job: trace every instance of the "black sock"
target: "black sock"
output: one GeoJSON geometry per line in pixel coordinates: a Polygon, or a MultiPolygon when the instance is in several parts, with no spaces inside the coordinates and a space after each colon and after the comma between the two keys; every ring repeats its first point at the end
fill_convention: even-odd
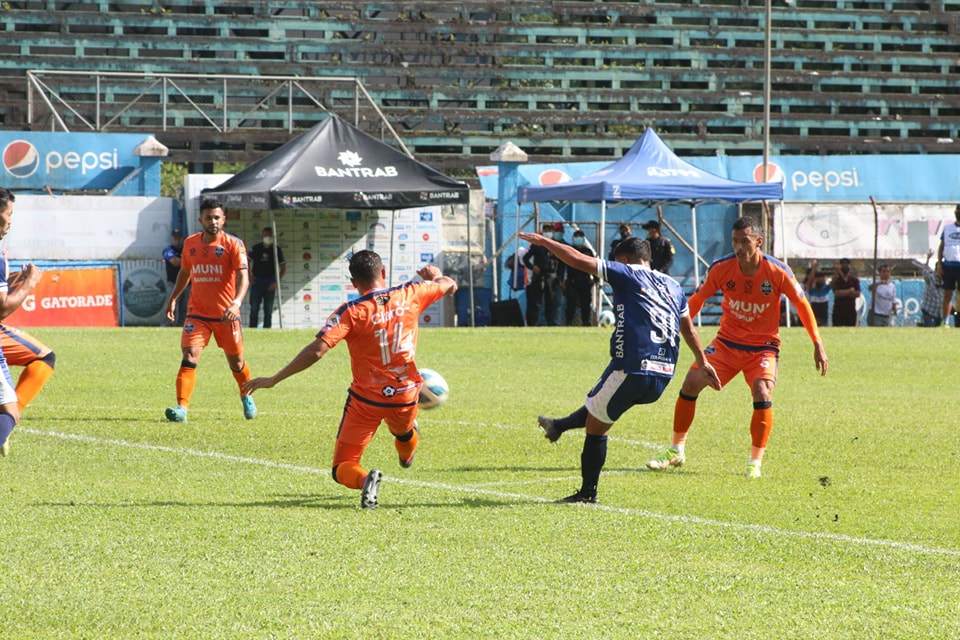
{"type": "Polygon", "coordinates": [[[594,497],[597,495],[597,490],[600,474],[605,462],[608,436],[604,435],[598,435],[586,434],[581,456],[582,478],[582,486],[580,491],[582,495],[594,497]]]}
{"type": "Polygon", "coordinates": [[[567,417],[555,419],[554,426],[558,431],[563,432],[573,429],[584,427],[588,414],[586,407],[582,406],[567,417]]]}

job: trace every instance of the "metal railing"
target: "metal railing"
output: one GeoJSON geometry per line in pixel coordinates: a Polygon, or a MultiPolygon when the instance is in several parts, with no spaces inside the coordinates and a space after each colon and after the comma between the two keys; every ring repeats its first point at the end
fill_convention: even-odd
{"type": "Polygon", "coordinates": [[[159,129],[164,132],[177,125],[187,114],[219,133],[235,133],[246,126],[254,126],[253,121],[267,120],[273,122],[280,115],[288,135],[297,129],[295,101],[305,101],[307,108],[330,112],[329,105],[321,98],[323,89],[329,92],[330,87],[345,86],[352,91],[353,124],[358,125],[361,103],[372,109],[405,154],[412,155],[357,77],[308,77],[265,75],[197,74],[153,72],[110,72],[51,70],[27,70],[27,123],[32,126],[39,120],[43,106],[49,111],[51,130],[70,131],[73,123],[91,131],[102,132],[118,126],[122,118],[141,104],[159,109],[159,129]],[[195,95],[212,91],[216,97],[210,104],[202,104],[195,95]],[[73,82],[67,90],[55,85],[73,82]],[[121,95],[121,100],[110,99],[121,95]]]}

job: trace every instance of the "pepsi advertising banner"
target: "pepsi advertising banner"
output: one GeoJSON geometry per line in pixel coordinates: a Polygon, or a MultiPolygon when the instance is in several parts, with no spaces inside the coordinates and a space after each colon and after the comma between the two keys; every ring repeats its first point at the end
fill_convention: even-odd
{"type": "Polygon", "coordinates": [[[145,134],[70,133],[7,131],[0,131],[0,148],[2,152],[3,171],[0,184],[16,192],[44,191],[48,188],[55,191],[88,190],[109,190],[141,164],[141,159],[133,154],[134,148],[146,138],[145,134]]]}
{"type": "MultiPolygon", "coordinates": [[[[845,155],[823,156],[773,156],[767,162],[768,181],[782,182],[784,188],[784,201],[792,202],[869,202],[872,195],[878,202],[960,202],[960,154],[936,155],[845,155]]],[[[763,158],[755,156],[721,156],[681,158],[686,162],[721,177],[743,182],[762,182],[763,158]]],[[[610,162],[584,162],[563,164],[521,165],[518,169],[523,184],[545,185],[566,183],[609,166],[610,162]]],[[[479,166],[476,173],[488,199],[498,198],[498,166],[479,166]]]]}

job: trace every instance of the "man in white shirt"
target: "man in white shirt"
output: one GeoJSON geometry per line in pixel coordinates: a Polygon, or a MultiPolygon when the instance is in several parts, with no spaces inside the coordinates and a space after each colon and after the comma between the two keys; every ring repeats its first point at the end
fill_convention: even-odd
{"type": "Polygon", "coordinates": [[[879,269],[880,280],[871,284],[869,288],[873,297],[871,308],[872,312],[869,326],[886,327],[891,326],[897,314],[897,305],[895,285],[891,282],[891,269],[889,265],[883,263],[879,269]]]}

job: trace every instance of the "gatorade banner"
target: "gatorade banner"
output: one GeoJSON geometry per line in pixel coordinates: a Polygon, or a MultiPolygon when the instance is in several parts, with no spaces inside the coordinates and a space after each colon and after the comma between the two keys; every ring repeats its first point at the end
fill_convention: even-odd
{"type": "Polygon", "coordinates": [[[5,324],[23,327],[54,326],[62,327],[73,326],[85,327],[102,326],[119,327],[117,272],[115,267],[100,268],[58,269],[45,270],[40,283],[24,301],[20,308],[4,320],[5,324]]]}

